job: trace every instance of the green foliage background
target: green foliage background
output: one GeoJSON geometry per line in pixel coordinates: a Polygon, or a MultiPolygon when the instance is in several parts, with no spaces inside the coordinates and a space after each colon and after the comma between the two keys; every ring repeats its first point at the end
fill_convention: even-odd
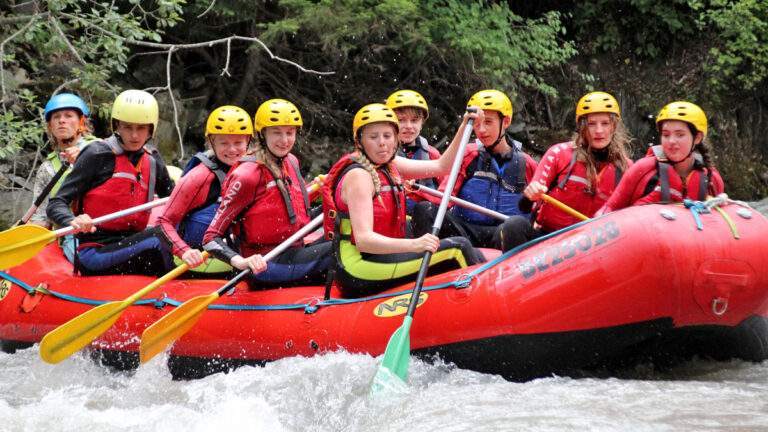
{"type": "Polygon", "coordinates": [[[156,91],[163,109],[160,144],[169,159],[181,157],[168,91],[168,68],[186,155],[202,147],[202,130],[208,111],[222,104],[237,104],[252,112],[267,98],[280,97],[294,101],[301,109],[306,123],[297,151],[312,174],[323,171],[349,146],[352,114],[365,103],[380,101],[397,88],[411,88],[424,93],[432,110],[425,132],[438,143],[452,136],[466,100],[477,89],[492,87],[506,91],[513,99],[515,110],[514,132],[534,154],[571,134],[574,101],[588,90],[603,89],[616,95],[622,103],[624,120],[636,138],[636,157],[655,134],[649,117],[670,100],[687,99],[702,105],[709,114],[717,163],[726,178],[730,194],[744,199],[768,196],[766,96],[768,68],[768,2],[757,0],[624,0],[505,2],[442,0],[286,0],[276,1],[214,0],[114,1],[50,0],[44,1],[12,0],[0,6],[0,41],[2,97],[0,109],[0,160],[32,154],[43,146],[42,106],[54,90],[79,92],[94,108],[97,135],[106,135],[110,101],[123,88],[141,88],[156,91]],[[272,58],[260,44],[245,40],[175,49],[168,64],[167,46],[216,40],[235,35],[259,38],[273,54],[315,71],[333,71],[332,75],[312,74],[272,58]]]}

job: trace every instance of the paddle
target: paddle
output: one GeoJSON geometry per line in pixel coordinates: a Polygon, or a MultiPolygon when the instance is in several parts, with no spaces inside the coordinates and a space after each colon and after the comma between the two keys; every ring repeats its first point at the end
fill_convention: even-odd
{"type": "Polygon", "coordinates": [[[542,194],[542,199],[553,205],[559,209],[583,221],[590,218],[558,200],[546,194],[542,194]]]}
{"type": "MultiPolygon", "coordinates": [[[[590,218],[585,215],[581,213],[562,202],[546,194],[542,194],[541,198],[561,210],[581,220],[587,220],[590,218]]],[[[519,209],[525,213],[530,213],[533,206],[533,202],[527,198],[528,197],[523,196],[518,203],[519,209]]]]}
{"type": "MultiPolygon", "coordinates": [[[[194,297],[188,300],[170,312],[150,326],[142,333],[140,347],[140,363],[145,363],[162,351],[169,345],[189,331],[203,315],[209,305],[215,301],[224,293],[230,290],[241,280],[250,273],[250,268],[242,271],[231,280],[213,293],[194,297]]],[[[303,227],[273,249],[263,257],[265,261],[269,261],[280,254],[293,244],[320,226],[323,217],[321,215],[314,218],[310,223],[303,227]]]]}
{"type": "MultiPolygon", "coordinates": [[[[509,217],[501,213],[462,199],[451,195],[449,199],[457,205],[486,215],[503,221],[509,217]]],[[[444,193],[426,186],[416,183],[411,187],[414,191],[427,193],[428,194],[440,198],[444,197],[444,193]]]]}
{"type": "Polygon", "coordinates": [[[45,200],[58,181],[65,173],[70,166],[68,162],[64,161],[60,168],[49,182],[44,188],[27,211],[17,223],[17,225],[21,225],[25,224],[29,221],[43,201],[45,200]]]}
{"type": "MultiPolygon", "coordinates": [[[[410,355],[410,329],[413,318],[432,254],[432,252],[428,251],[424,254],[409,303],[408,309],[402,324],[392,335],[388,343],[380,366],[374,378],[371,391],[375,393],[385,388],[390,388],[394,385],[404,385],[407,378],[410,355]]],[[[453,162],[446,188],[447,191],[453,191],[466,147],[471,135],[474,119],[470,118],[464,129],[456,156],[453,162]]],[[[439,232],[447,209],[450,194],[443,194],[435,220],[432,227],[432,234],[436,236],[439,232]]]]}
{"type": "MultiPolygon", "coordinates": [[[[58,363],[80,350],[106,331],[119,319],[124,310],[153,290],[184,273],[189,269],[189,265],[185,263],[177,267],[125,299],[121,301],[113,301],[96,307],[66,322],[44,336],[40,344],[40,357],[45,361],[53,364],[58,363]]],[[[203,259],[207,259],[209,253],[205,252],[202,255],[203,259]]]]}
{"type": "MultiPolygon", "coordinates": [[[[41,226],[28,224],[11,228],[0,233],[0,268],[7,269],[21,264],[36,255],[42,248],[55,239],[70,234],[75,230],[71,227],[66,227],[51,231],[41,226]]],[[[167,202],[168,198],[163,198],[93,219],[94,225],[120,218],[137,212],[144,211],[163,204],[167,202]]]]}

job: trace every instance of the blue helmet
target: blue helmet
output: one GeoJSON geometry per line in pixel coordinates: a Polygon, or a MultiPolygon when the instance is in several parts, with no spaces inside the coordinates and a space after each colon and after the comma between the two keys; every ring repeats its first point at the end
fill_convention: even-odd
{"type": "Polygon", "coordinates": [[[63,109],[74,109],[80,112],[83,116],[88,117],[90,113],[86,103],[81,98],[74,94],[70,93],[61,93],[51,97],[49,101],[47,102],[44,110],[44,114],[46,122],[50,121],[50,117],[55,111],[63,109]]]}

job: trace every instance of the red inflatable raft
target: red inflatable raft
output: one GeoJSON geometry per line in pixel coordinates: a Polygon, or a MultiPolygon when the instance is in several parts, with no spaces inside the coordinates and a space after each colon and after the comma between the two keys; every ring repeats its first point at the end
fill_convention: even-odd
{"type": "MultiPolygon", "coordinates": [[[[572,227],[475,267],[428,277],[410,334],[412,354],[429,357],[435,355],[460,367],[522,380],[544,375],[649,360],[667,360],[699,355],[722,359],[734,357],[757,361],[768,358],[768,256],[765,252],[768,222],[759,212],[734,204],[710,211],[699,203],[696,207],[650,205],[625,209],[572,227]]],[[[335,350],[381,355],[390,336],[401,324],[412,286],[404,286],[367,298],[341,299],[335,291],[327,301],[322,286],[250,291],[241,283],[232,295],[224,295],[170,351],[169,365],[175,377],[196,377],[241,364],[257,364],[289,356],[308,356],[335,350]]],[[[77,277],[54,244],[23,265],[3,273],[0,286],[0,337],[6,352],[38,341],[49,331],[99,303],[124,299],[153,280],[147,276],[77,277]]],[[[114,326],[93,343],[105,363],[124,368],[137,367],[139,338],[143,330],[181,302],[198,295],[209,294],[224,283],[219,280],[175,280],[154,291],[141,303],[129,308],[114,326]]]]}

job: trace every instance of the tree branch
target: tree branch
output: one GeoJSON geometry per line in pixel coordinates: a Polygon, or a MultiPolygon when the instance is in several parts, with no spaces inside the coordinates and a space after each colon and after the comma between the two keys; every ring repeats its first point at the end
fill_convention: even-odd
{"type": "Polygon", "coordinates": [[[84,66],[87,64],[83,58],[79,54],[69,40],[59,25],[55,17],[50,16],[48,20],[50,23],[60,36],[69,49],[72,54],[74,55],[78,62],[84,66]]]}
{"type": "Polygon", "coordinates": [[[174,115],[174,123],[179,141],[180,156],[179,156],[178,160],[182,160],[184,156],[183,137],[180,128],[178,120],[178,111],[171,84],[171,61],[173,53],[175,49],[171,48],[168,52],[166,66],[166,75],[167,83],[166,88],[169,94],[170,99],[172,104],[174,115]]]}
{"type": "Polygon", "coordinates": [[[332,75],[336,73],[332,71],[318,71],[306,68],[294,62],[275,55],[259,38],[254,37],[234,36],[203,42],[188,44],[167,44],[143,41],[138,41],[126,38],[122,36],[96,25],[89,21],[74,15],[63,13],[61,15],[78,22],[85,27],[93,28],[122,41],[127,44],[164,50],[183,50],[204,47],[211,47],[218,44],[229,43],[236,40],[249,42],[259,44],[271,59],[291,65],[295,67],[303,72],[321,75],[332,75]]]}
{"type": "Polygon", "coordinates": [[[214,5],[216,4],[216,0],[213,0],[205,11],[204,11],[199,15],[196,17],[199,19],[201,18],[209,12],[209,11],[213,9],[214,5]]]}

